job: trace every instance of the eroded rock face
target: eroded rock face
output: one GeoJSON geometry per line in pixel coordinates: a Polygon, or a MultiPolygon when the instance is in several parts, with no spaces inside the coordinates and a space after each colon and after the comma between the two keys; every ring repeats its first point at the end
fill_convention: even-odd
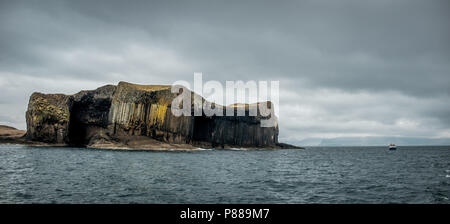
{"type": "Polygon", "coordinates": [[[52,143],[68,143],[68,134],[70,117],[69,102],[69,96],[61,94],[51,94],[33,93],[30,98],[26,114],[27,132],[26,137],[31,140],[52,143]]]}
{"type": "MultiPolygon", "coordinates": [[[[171,102],[178,95],[171,92],[171,86],[159,85],[137,85],[124,82],[120,82],[117,86],[109,85],[90,91],[83,91],[70,96],[59,94],[48,94],[34,93],[31,97],[26,115],[27,123],[27,139],[51,143],[60,143],[83,146],[112,144],[133,145],[129,142],[135,139],[149,138],[172,144],[187,144],[205,147],[223,148],[236,147],[274,147],[278,145],[278,126],[270,127],[260,127],[262,116],[248,116],[248,104],[246,108],[246,116],[186,116],[175,117],[171,111],[171,102]]],[[[232,105],[235,110],[236,105],[232,105]]]]}
{"type": "Polygon", "coordinates": [[[69,139],[69,143],[73,145],[88,145],[101,139],[109,139],[107,127],[108,127],[108,115],[110,110],[112,98],[117,87],[113,85],[107,85],[91,91],[82,91],[69,97],[70,111],[69,139]]]}

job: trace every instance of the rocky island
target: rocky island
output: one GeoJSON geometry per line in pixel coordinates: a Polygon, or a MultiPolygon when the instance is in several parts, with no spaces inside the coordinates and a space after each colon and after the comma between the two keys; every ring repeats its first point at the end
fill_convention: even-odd
{"type": "MultiPolygon", "coordinates": [[[[140,85],[122,82],[117,85],[107,85],[94,90],[82,91],[73,95],[33,93],[30,98],[26,115],[27,130],[25,134],[19,130],[2,128],[6,134],[0,137],[0,142],[40,145],[75,146],[110,149],[169,150],[193,150],[201,148],[242,148],[246,149],[259,148],[277,149],[282,148],[291,148],[296,149],[301,147],[285,144],[278,142],[278,124],[272,127],[261,127],[262,115],[250,116],[248,112],[251,107],[258,106],[258,104],[238,104],[225,107],[234,109],[245,106],[246,116],[208,116],[204,114],[200,116],[174,116],[170,109],[173,98],[177,97],[177,93],[171,93],[171,85],[140,85]],[[14,131],[15,135],[11,135],[14,131]]],[[[193,98],[195,93],[191,92],[193,98]]]]}

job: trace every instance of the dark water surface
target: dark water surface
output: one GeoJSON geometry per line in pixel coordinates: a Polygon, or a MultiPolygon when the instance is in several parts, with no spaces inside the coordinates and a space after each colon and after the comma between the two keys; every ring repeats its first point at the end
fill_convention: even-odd
{"type": "Polygon", "coordinates": [[[189,152],[141,152],[97,150],[78,148],[63,148],[31,147],[16,145],[0,145],[0,203],[450,203],[450,147],[401,147],[396,151],[389,151],[384,147],[314,147],[303,150],[268,150],[246,151],[220,150],[189,152]]]}

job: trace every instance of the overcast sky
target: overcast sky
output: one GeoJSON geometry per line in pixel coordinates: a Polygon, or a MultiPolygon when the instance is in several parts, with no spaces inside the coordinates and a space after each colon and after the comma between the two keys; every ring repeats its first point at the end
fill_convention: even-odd
{"type": "Polygon", "coordinates": [[[121,81],[149,84],[170,84],[178,80],[192,81],[194,72],[202,72],[204,80],[217,80],[223,83],[227,80],[280,80],[280,141],[292,141],[315,137],[322,138],[361,136],[388,136],[441,138],[450,136],[450,1],[420,0],[332,1],[134,1],[8,1],[0,0],[0,123],[24,129],[27,103],[32,92],[73,94],[83,89],[94,89],[105,84],[116,84],[121,81]]]}

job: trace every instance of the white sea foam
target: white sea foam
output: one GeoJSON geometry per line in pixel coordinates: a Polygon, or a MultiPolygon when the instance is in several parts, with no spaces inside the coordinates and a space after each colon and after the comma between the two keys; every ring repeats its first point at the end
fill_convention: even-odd
{"type": "Polygon", "coordinates": [[[198,147],[197,150],[202,151],[209,151],[213,149],[203,148],[198,147]]]}
{"type": "Polygon", "coordinates": [[[230,148],[230,150],[240,151],[244,151],[246,149],[238,148],[230,148]]]}

